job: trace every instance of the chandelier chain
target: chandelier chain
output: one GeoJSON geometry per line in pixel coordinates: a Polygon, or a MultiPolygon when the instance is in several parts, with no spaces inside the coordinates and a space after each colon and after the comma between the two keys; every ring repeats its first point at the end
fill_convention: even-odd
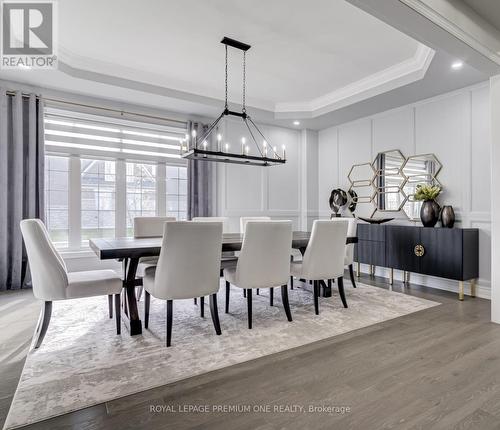
{"type": "Polygon", "coordinates": [[[246,51],[244,51],[243,54],[243,95],[242,112],[245,113],[246,111],[246,51]]]}
{"type": "Polygon", "coordinates": [[[225,109],[228,109],[228,48],[226,44],[225,47],[225,109]]]}

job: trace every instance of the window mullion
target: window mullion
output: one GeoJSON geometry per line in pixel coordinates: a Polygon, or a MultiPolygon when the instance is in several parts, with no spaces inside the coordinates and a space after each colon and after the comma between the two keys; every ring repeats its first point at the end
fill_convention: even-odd
{"type": "Polygon", "coordinates": [[[166,216],[167,212],[166,207],[166,167],[165,163],[158,162],[157,166],[156,189],[156,212],[158,216],[166,216]]]}
{"type": "Polygon", "coordinates": [[[126,219],[127,215],[126,200],[126,162],[120,159],[116,161],[116,183],[115,206],[115,233],[117,237],[123,237],[127,235],[127,226],[126,219]]]}
{"type": "Polygon", "coordinates": [[[69,179],[68,190],[69,194],[68,199],[68,227],[69,231],[68,240],[68,248],[71,250],[77,250],[81,248],[81,165],[79,156],[69,156],[69,179]]]}

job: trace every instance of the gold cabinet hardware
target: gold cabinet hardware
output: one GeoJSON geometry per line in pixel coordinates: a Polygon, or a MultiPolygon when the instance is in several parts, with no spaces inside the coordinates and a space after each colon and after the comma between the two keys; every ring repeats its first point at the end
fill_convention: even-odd
{"type": "Polygon", "coordinates": [[[425,253],[425,249],[423,245],[419,244],[414,247],[414,252],[417,257],[422,257],[425,253]]]}

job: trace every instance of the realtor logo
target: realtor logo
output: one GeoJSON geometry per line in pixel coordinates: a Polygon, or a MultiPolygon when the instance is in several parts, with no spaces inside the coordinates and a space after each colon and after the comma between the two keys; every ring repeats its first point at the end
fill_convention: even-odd
{"type": "Polygon", "coordinates": [[[17,0],[6,0],[1,2],[1,16],[2,28],[1,37],[0,68],[7,69],[41,69],[57,69],[57,62],[55,34],[56,3],[52,1],[33,1],[28,3],[17,0]]]}

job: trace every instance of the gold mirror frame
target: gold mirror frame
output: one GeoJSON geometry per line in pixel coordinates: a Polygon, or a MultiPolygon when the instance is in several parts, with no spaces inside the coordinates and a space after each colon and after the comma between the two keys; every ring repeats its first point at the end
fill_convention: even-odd
{"type": "Polygon", "coordinates": [[[376,174],[373,180],[373,185],[376,191],[374,200],[377,211],[384,212],[399,212],[406,202],[407,196],[403,191],[403,187],[406,182],[406,178],[402,172],[403,167],[406,163],[406,158],[400,150],[395,149],[379,152],[376,156],[372,164],[376,174]],[[391,158],[398,160],[393,165],[381,167],[381,158],[390,155],[395,155],[391,158]],[[395,206],[387,206],[388,201],[395,204],[395,206]]]}
{"type": "Polygon", "coordinates": [[[437,157],[433,153],[419,154],[405,157],[399,149],[379,152],[372,163],[364,163],[354,164],[351,168],[348,174],[348,178],[350,185],[349,191],[353,189],[370,188],[369,195],[359,195],[356,199],[356,204],[367,203],[373,204],[375,208],[371,216],[373,217],[377,211],[384,212],[398,212],[402,211],[408,219],[413,221],[419,219],[419,208],[422,203],[413,200],[414,193],[408,193],[408,185],[413,183],[417,184],[428,183],[434,185],[442,186],[437,177],[443,166],[437,157]],[[380,154],[396,153],[402,161],[400,165],[386,169],[379,169],[377,164],[380,154]],[[410,169],[412,160],[417,160],[419,159],[427,160],[433,162],[435,167],[430,171],[423,171],[420,173],[410,169]],[[393,209],[380,208],[380,199],[391,194],[399,194],[398,207],[393,209]],[[374,172],[371,178],[354,179],[354,174],[358,168],[365,168],[370,165],[370,173],[374,172]],[[385,176],[393,178],[391,186],[379,186],[378,180],[385,171],[385,176]]]}
{"type": "Polygon", "coordinates": [[[360,163],[352,166],[348,174],[348,179],[350,184],[349,191],[358,189],[362,188],[367,190],[368,195],[359,195],[353,200],[357,203],[369,203],[373,202],[374,196],[373,183],[374,177],[376,174],[371,163],[360,163]],[[369,171],[370,176],[363,177],[362,179],[354,179],[354,175],[356,171],[362,168],[366,169],[366,167],[369,167],[369,171]]]}
{"type": "Polygon", "coordinates": [[[443,166],[434,153],[427,153],[425,154],[418,154],[406,158],[406,162],[402,169],[402,173],[406,176],[406,181],[402,188],[408,197],[402,209],[408,219],[413,221],[420,219],[420,208],[423,202],[416,201],[413,199],[414,193],[408,189],[409,184],[423,184],[436,185],[442,188],[442,186],[437,177],[443,166]],[[434,167],[429,171],[428,169],[420,171],[416,170],[416,167],[409,166],[413,160],[420,160],[433,162],[434,167]]]}

